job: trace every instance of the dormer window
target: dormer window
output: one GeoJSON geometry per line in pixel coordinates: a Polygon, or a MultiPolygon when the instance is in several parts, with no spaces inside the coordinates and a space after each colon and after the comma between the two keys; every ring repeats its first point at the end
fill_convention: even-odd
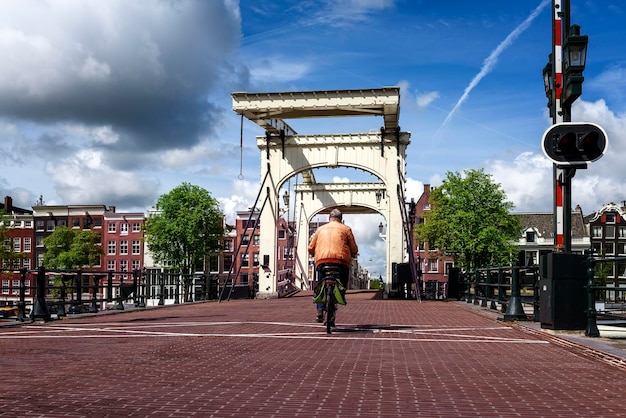
{"type": "Polygon", "coordinates": [[[526,231],[526,242],[535,242],[536,240],[536,232],[534,231],[526,231]]]}

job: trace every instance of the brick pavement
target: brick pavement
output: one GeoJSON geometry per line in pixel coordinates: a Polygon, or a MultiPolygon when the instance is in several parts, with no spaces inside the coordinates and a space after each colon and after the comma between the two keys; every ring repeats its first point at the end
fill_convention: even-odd
{"type": "Polygon", "coordinates": [[[327,335],[323,326],[314,322],[314,306],[309,295],[277,300],[233,300],[221,303],[209,302],[73,318],[45,323],[0,328],[0,415],[13,417],[142,416],[162,417],[221,416],[244,417],[336,416],[517,417],[625,416],[626,402],[619,392],[626,379],[626,368],[617,357],[521,324],[504,324],[496,321],[494,315],[465,303],[404,300],[382,300],[370,292],[348,294],[348,305],[339,309],[336,333],[327,335]]]}

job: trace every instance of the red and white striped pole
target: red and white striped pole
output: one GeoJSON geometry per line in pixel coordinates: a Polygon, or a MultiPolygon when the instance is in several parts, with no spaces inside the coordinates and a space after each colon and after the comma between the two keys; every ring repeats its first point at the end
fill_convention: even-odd
{"type": "MultiPolygon", "coordinates": [[[[553,50],[554,103],[553,124],[563,123],[563,115],[561,99],[563,88],[563,74],[562,51],[563,34],[562,25],[563,8],[560,0],[552,0],[553,26],[552,24],[553,50]]],[[[554,252],[562,252],[564,249],[564,233],[563,184],[566,173],[554,163],[553,169],[554,189],[555,235],[554,252]]]]}

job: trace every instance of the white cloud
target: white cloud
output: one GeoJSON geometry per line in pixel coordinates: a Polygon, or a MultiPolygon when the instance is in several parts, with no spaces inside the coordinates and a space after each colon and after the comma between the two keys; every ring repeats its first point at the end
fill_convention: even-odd
{"type": "Polygon", "coordinates": [[[419,94],[416,97],[416,101],[417,105],[421,108],[426,107],[439,98],[440,96],[439,92],[435,91],[430,91],[432,92],[427,92],[419,94]]]}

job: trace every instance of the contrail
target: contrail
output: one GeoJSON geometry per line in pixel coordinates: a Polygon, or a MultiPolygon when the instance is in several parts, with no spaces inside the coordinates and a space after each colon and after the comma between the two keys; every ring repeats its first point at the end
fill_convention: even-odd
{"type": "Polygon", "coordinates": [[[544,8],[550,4],[552,0],[543,0],[530,15],[508,35],[506,39],[500,43],[484,61],[480,72],[474,77],[466,88],[463,94],[449,113],[439,129],[439,130],[443,128],[453,116],[456,111],[467,98],[476,85],[494,68],[501,53],[513,43],[521,33],[527,29],[532,22],[544,8]]]}

